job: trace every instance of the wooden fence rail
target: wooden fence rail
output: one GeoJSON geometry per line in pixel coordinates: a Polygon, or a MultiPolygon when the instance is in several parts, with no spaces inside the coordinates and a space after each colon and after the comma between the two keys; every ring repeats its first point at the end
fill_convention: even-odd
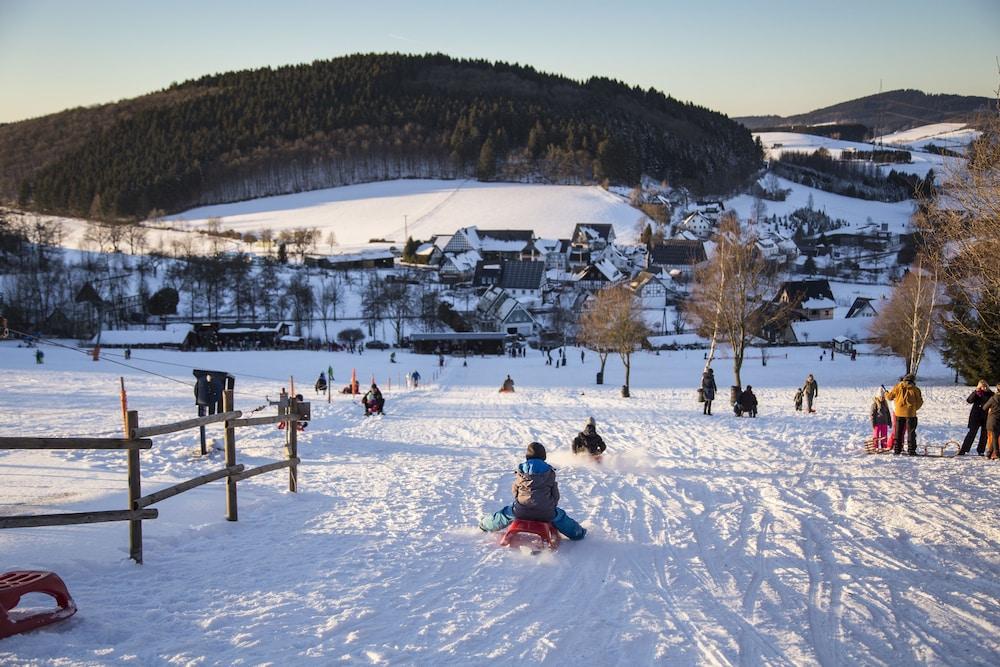
{"type": "Polygon", "coordinates": [[[138,563],[142,563],[142,521],[159,517],[157,509],[145,509],[154,504],[216,480],[226,479],[226,519],[232,521],[238,520],[237,499],[237,482],[262,474],[285,468],[289,468],[289,491],[297,492],[297,468],[300,462],[297,452],[297,422],[308,420],[311,411],[308,403],[300,403],[283,392],[279,401],[277,415],[241,419],[243,412],[233,408],[234,391],[230,388],[223,391],[223,412],[216,414],[171,423],[141,427],[137,410],[125,413],[125,431],[131,438],[54,438],[0,437],[0,450],[58,450],[75,449],[126,450],[128,469],[128,509],[121,510],[52,514],[5,516],[0,518],[0,529],[66,525],[119,521],[129,521],[129,556],[138,563]],[[215,423],[223,423],[225,431],[225,467],[167,487],[143,496],[141,491],[140,450],[152,448],[152,441],[148,437],[199,428],[215,423]],[[236,428],[285,422],[285,459],[248,469],[242,464],[236,464],[236,428]]]}
{"type": "Polygon", "coordinates": [[[179,432],[211,424],[229,421],[241,417],[242,411],[231,411],[189,419],[171,423],[137,428],[131,433],[134,437],[140,438],[179,432]]]}
{"type": "Polygon", "coordinates": [[[110,450],[150,449],[153,441],[149,439],[86,438],[41,438],[19,437],[1,437],[0,442],[0,450],[71,450],[75,449],[110,450]]]}
{"type": "Polygon", "coordinates": [[[39,515],[21,515],[0,517],[0,529],[83,524],[142,519],[155,519],[158,515],[158,509],[132,511],[128,510],[96,511],[88,512],[39,515]]]}

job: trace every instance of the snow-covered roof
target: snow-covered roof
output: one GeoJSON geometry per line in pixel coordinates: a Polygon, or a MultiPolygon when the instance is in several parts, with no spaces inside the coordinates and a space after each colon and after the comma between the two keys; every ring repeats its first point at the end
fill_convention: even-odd
{"type": "Polygon", "coordinates": [[[820,309],[832,309],[836,307],[836,302],[830,299],[824,298],[808,298],[800,304],[800,308],[813,310],[820,309]]]}
{"type": "Polygon", "coordinates": [[[790,324],[796,341],[814,343],[830,342],[839,336],[847,337],[855,341],[863,341],[872,338],[870,327],[872,318],[851,318],[794,322],[790,324]]]}
{"type": "Polygon", "coordinates": [[[474,271],[477,263],[482,260],[481,254],[474,250],[473,250],[446,256],[445,262],[445,266],[449,265],[453,266],[455,270],[462,272],[474,271]]]}
{"type": "MultiPolygon", "coordinates": [[[[164,329],[146,330],[131,329],[117,330],[106,330],[101,333],[100,338],[101,344],[111,346],[172,345],[181,345],[193,330],[193,326],[189,324],[169,324],[164,329]]],[[[96,344],[97,336],[90,343],[96,344]]]]}

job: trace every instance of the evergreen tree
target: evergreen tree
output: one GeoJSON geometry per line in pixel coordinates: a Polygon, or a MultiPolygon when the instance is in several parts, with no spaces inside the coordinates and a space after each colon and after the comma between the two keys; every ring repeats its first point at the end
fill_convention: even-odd
{"type": "Polygon", "coordinates": [[[487,181],[492,180],[496,173],[496,165],[497,159],[492,138],[488,138],[482,145],[477,163],[477,178],[482,181],[487,181]]]}

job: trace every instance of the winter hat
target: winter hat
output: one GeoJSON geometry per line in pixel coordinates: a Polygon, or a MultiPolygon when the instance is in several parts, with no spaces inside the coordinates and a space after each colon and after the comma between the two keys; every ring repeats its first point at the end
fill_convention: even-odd
{"type": "Polygon", "coordinates": [[[593,416],[590,416],[587,421],[584,428],[589,427],[594,427],[596,430],[596,422],[593,416]]]}
{"type": "Polygon", "coordinates": [[[903,381],[912,383],[915,382],[915,377],[911,372],[910,374],[906,374],[902,379],[903,381]]]}
{"type": "Polygon", "coordinates": [[[525,457],[527,459],[537,459],[546,460],[546,451],[543,445],[537,442],[532,442],[527,447],[525,457]]]}

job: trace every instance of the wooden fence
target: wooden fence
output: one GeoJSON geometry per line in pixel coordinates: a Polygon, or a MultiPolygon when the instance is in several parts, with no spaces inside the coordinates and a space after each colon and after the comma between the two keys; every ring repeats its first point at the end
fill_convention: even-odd
{"type": "Polygon", "coordinates": [[[278,411],[275,415],[243,418],[243,413],[235,409],[233,389],[223,391],[223,413],[159,425],[141,426],[138,411],[127,411],[125,426],[126,438],[50,438],[0,437],[0,450],[125,450],[127,455],[128,497],[127,509],[121,510],[52,514],[0,516],[0,529],[123,521],[129,521],[130,557],[139,564],[143,560],[142,521],[157,518],[158,510],[148,508],[154,504],[207,483],[222,479],[226,479],[226,520],[238,521],[237,483],[257,475],[286,468],[289,472],[289,491],[298,492],[297,470],[300,460],[297,453],[297,422],[308,420],[310,413],[310,403],[299,402],[283,392],[277,404],[278,411]],[[150,437],[199,428],[215,423],[224,423],[225,467],[143,496],[141,490],[140,451],[151,448],[153,443],[150,437]],[[236,428],[285,423],[285,459],[248,469],[236,462],[236,428]]]}

